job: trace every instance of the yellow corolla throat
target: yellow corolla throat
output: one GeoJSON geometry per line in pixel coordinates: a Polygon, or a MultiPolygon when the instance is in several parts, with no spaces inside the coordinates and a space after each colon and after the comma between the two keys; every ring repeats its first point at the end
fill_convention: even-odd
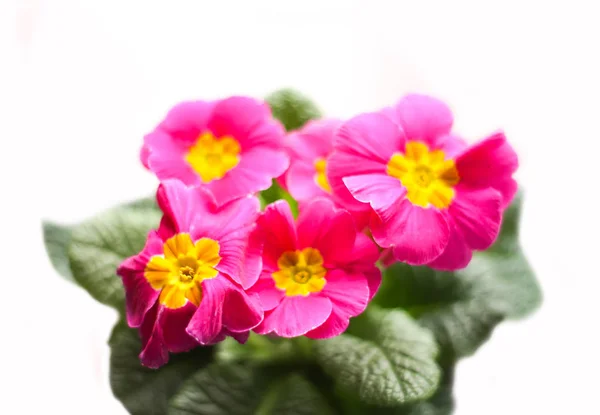
{"type": "Polygon", "coordinates": [[[188,151],[186,156],[186,160],[192,168],[200,177],[203,183],[208,183],[214,180],[223,178],[226,173],[238,165],[240,158],[241,147],[238,141],[229,136],[217,138],[210,132],[205,132],[199,136],[196,142],[188,151]]]}
{"type": "Polygon", "coordinates": [[[331,193],[331,187],[326,176],[326,158],[319,158],[314,162],[315,170],[315,174],[314,179],[318,186],[327,193],[331,193]]]}
{"type": "Polygon", "coordinates": [[[283,290],[287,296],[307,296],[311,293],[317,293],[321,291],[326,283],[325,276],[327,272],[323,265],[323,258],[318,250],[313,248],[306,248],[302,250],[288,251],[282,254],[278,260],[278,264],[279,270],[273,273],[272,276],[278,289],[283,290]]]}
{"type": "Polygon", "coordinates": [[[406,145],[404,154],[398,153],[393,155],[387,165],[387,174],[400,180],[407,191],[407,199],[414,204],[423,207],[428,207],[432,205],[438,208],[447,208],[451,203],[455,194],[454,186],[459,183],[459,176],[454,161],[445,157],[445,153],[440,150],[430,151],[426,144],[416,141],[409,141],[406,145]]]}
{"type": "Polygon", "coordinates": [[[164,255],[156,255],[152,257],[146,266],[144,276],[153,288],[161,291],[159,298],[160,303],[169,308],[175,309],[183,306],[189,301],[198,306],[202,298],[201,281],[216,277],[218,272],[215,268],[221,259],[219,255],[220,247],[217,241],[207,238],[201,238],[195,244],[188,233],[180,233],[168,239],[163,246],[164,255]]]}

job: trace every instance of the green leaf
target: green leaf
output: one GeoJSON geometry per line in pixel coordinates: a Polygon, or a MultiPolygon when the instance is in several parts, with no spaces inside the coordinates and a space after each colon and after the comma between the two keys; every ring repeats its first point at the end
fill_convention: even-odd
{"type": "Polygon", "coordinates": [[[278,200],[286,200],[290,206],[293,215],[297,218],[298,212],[298,204],[296,200],[274,180],[272,186],[266,190],[261,192],[259,197],[261,204],[261,209],[264,209],[265,206],[278,200]]]}
{"type": "Polygon", "coordinates": [[[471,355],[489,338],[496,325],[505,318],[514,318],[523,316],[534,310],[541,302],[541,293],[538,285],[518,242],[518,221],[522,197],[520,195],[506,212],[499,238],[489,250],[475,253],[472,261],[467,268],[453,273],[435,271],[426,267],[411,267],[405,264],[397,263],[388,268],[385,272],[382,286],[375,300],[377,304],[390,308],[403,308],[423,325],[433,332],[442,349],[443,360],[451,360],[471,355]]]}
{"type": "Polygon", "coordinates": [[[271,108],[273,116],[281,122],[287,131],[295,130],[301,128],[304,124],[310,120],[321,118],[321,112],[315,104],[309,99],[299,92],[292,89],[281,89],[267,96],[266,100],[271,108]]]}
{"type": "Polygon", "coordinates": [[[112,306],[120,310],[124,308],[124,292],[121,280],[116,276],[116,270],[119,264],[126,258],[136,254],[143,249],[148,232],[159,225],[160,213],[155,207],[146,204],[138,205],[134,204],[114,208],[80,224],[72,227],[72,237],[68,253],[70,265],[75,281],[86,290],[94,298],[101,303],[112,306]]]}
{"type": "Polygon", "coordinates": [[[345,334],[315,343],[315,350],[318,361],[327,373],[335,379],[341,391],[359,397],[362,403],[381,406],[394,406],[426,398],[434,393],[440,377],[440,370],[435,361],[438,351],[434,338],[429,331],[421,327],[404,312],[396,310],[387,310],[383,311],[371,308],[368,312],[355,319],[351,331],[355,335],[345,334]]]}
{"type": "Polygon", "coordinates": [[[324,398],[313,385],[298,373],[290,373],[282,374],[280,370],[263,367],[244,366],[239,364],[215,363],[198,372],[186,382],[172,400],[168,411],[168,415],[223,415],[227,414],[246,415],[287,415],[332,414],[331,409],[324,398]]]}
{"type": "Polygon", "coordinates": [[[492,247],[484,252],[476,254],[469,267],[462,272],[463,274],[484,275],[490,275],[495,282],[490,299],[492,307],[507,318],[514,319],[525,317],[537,309],[541,304],[543,296],[541,289],[533,271],[526,258],[519,242],[519,225],[524,194],[520,191],[511,205],[504,213],[502,228],[498,239],[492,247]]]}
{"type": "Polygon", "coordinates": [[[169,363],[159,369],[149,369],[142,366],[138,356],[141,350],[141,343],[137,331],[128,327],[124,322],[120,322],[114,327],[109,343],[111,349],[110,364],[110,382],[113,393],[132,415],[163,415],[167,413],[168,403],[171,397],[178,391],[184,380],[210,362],[212,355],[212,347],[200,347],[190,352],[171,355],[169,363]]]}
{"type": "Polygon", "coordinates": [[[450,367],[444,371],[444,375],[440,385],[433,396],[426,400],[401,406],[396,408],[387,408],[375,407],[361,408],[363,413],[371,413],[379,415],[451,415],[454,410],[453,383],[454,377],[454,367],[450,367]]]}
{"type": "Polygon", "coordinates": [[[385,271],[380,297],[376,298],[377,304],[387,307],[401,307],[418,320],[420,324],[428,328],[433,332],[442,351],[442,360],[446,361],[470,355],[488,339],[493,329],[502,319],[502,315],[491,307],[486,301],[487,296],[485,292],[488,283],[478,275],[461,275],[445,272],[438,272],[426,267],[411,267],[405,264],[398,263],[393,265],[385,271]]]}
{"type": "Polygon", "coordinates": [[[67,280],[74,282],[74,281],[69,262],[68,253],[68,249],[71,239],[71,227],[63,225],[59,225],[45,220],[42,224],[44,242],[48,256],[53,266],[57,272],[67,280]]]}

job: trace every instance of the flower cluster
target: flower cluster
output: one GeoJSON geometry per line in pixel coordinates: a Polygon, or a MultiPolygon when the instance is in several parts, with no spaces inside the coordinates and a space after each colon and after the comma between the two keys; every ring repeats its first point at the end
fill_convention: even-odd
{"type": "Polygon", "coordinates": [[[148,235],[146,246],[139,254],[124,261],[118,270],[126,290],[127,319],[129,326],[139,328],[143,346],[140,357],[144,365],[157,368],[167,362],[170,352],[176,353],[219,342],[228,336],[245,343],[250,331],[285,337],[305,336],[321,340],[344,333],[351,318],[363,312],[381,284],[378,260],[398,261],[445,270],[461,269],[469,263],[473,250],[487,249],[496,239],[503,213],[518,188],[512,176],[518,165],[517,156],[500,131],[470,147],[450,130],[454,119],[447,105],[431,97],[409,94],[392,107],[359,115],[347,121],[329,119],[313,121],[288,136],[264,103],[247,97],[234,97],[213,102],[185,102],[174,107],[156,129],[145,137],[140,161],[161,180],[156,199],[164,215],[159,227],[148,235]],[[279,200],[261,210],[257,194],[270,187],[274,178],[298,201],[300,213],[295,219],[287,202],[279,200]]]}

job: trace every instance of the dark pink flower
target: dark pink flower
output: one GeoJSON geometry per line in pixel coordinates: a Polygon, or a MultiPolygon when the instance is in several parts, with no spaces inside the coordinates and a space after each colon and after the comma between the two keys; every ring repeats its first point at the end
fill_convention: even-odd
{"type": "Polygon", "coordinates": [[[130,327],[139,327],[144,347],[139,357],[143,364],[150,367],[159,367],[167,362],[169,353],[189,350],[199,345],[213,344],[230,335],[244,342],[250,330],[262,321],[263,313],[257,294],[247,294],[244,290],[254,284],[260,272],[260,245],[252,243],[249,238],[254,228],[259,209],[258,199],[248,196],[218,207],[210,193],[200,187],[188,188],[180,181],[170,180],[162,183],[159,188],[157,198],[164,215],[158,230],[150,232],[146,245],[141,253],[124,261],[118,270],[125,286],[127,320],[130,327]]]}

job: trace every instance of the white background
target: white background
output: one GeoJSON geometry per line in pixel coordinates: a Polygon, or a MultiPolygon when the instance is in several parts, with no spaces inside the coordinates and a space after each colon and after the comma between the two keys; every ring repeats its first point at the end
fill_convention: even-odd
{"type": "Polygon", "coordinates": [[[0,412],[8,414],[52,413],[125,414],[108,387],[108,336],[116,315],[55,275],[45,255],[40,232],[40,219],[75,222],[117,203],[153,193],[157,181],[138,164],[138,152],[143,134],[152,128],[174,102],[191,98],[215,98],[235,94],[262,96],[278,87],[293,86],[313,97],[329,115],[344,117],[390,104],[408,91],[432,93],[447,100],[456,113],[456,131],[473,140],[502,127],[522,158],[518,178],[526,189],[522,234],[525,250],[539,276],[546,297],[542,310],[523,322],[503,324],[476,356],[459,363],[456,383],[457,415],[554,414],[597,414],[599,377],[598,300],[600,293],[599,249],[600,155],[599,15],[595,1],[315,1],[230,1],[0,0],[0,189],[2,282],[0,290],[0,412]]]}

